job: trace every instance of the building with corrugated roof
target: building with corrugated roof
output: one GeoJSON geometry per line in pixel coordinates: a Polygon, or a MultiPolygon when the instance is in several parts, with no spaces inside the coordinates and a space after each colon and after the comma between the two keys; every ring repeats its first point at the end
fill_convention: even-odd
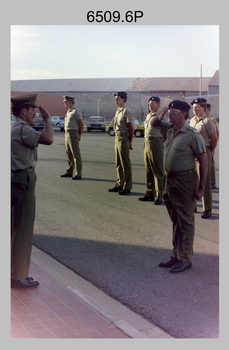
{"type": "Polygon", "coordinates": [[[126,105],[130,108],[135,118],[142,121],[148,113],[148,100],[150,96],[155,95],[161,97],[161,109],[173,99],[185,99],[189,97],[196,97],[200,95],[206,95],[219,91],[219,78],[217,83],[218,70],[213,77],[205,77],[200,79],[200,77],[185,77],[155,78],[151,77],[145,78],[101,78],[79,79],[56,79],[24,80],[11,81],[11,88],[12,94],[20,94],[24,92],[34,92],[38,93],[38,97],[45,106],[48,103],[51,115],[63,115],[65,112],[62,100],[62,95],[70,95],[75,97],[76,101],[76,105],[82,113],[85,120],[92,115],[103,115],[107,120],[111,120],[116,110],[116,106],[114,102],[114,93],[117,91],[126,91],[128,96],[126,105]],[[200,86],[202,90],[200,93],[200,86]]]}

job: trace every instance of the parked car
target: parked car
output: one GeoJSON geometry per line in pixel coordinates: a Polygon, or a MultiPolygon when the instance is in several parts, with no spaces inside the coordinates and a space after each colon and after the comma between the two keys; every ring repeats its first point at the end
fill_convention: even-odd
{"type": "Polygon", "coordinates": [[[92,130],[102,130],[104,133],[106,129],[106,123],[104,117],[100,116],[91,116],[87,122],[87,132],[90,132],[92,130]]]}
{"type": "Polygon", "coordinates": [[[64,125],[65,125],[64,121],[61,121],[59,124],[60,131],[63,132],[64,132],[64,125]]]}
{"type": "Polygon", "coordinates": [[[142,124],[138,124],[140,125],[137,125],[134,131],[135,138],[136,137],[144,137],[144,125],[142,124]]]}
{"type": "Polygon", "coordinates": [[[110,136],[114,136],[115,134],[114,130],[112,126],[109,126],[108,131],[108,133],[110,136]]]}
{"type": "Polygon", "coordinates": [[[35,117],[32,124],[29,125],[34,128],[34,129],[40,131],[38,130],[43,130],[44,128],[44,123],[42,117],[39,113],[36,113],[35,117]]]}
{"type": "Polygon", "coordinates": [[[59,126],[60,122],[63,121],[64,121],[64,117],[60,116],[52,116],[51,118],[51,122],[53,126],[59,126]]]}
{"type": "MultiPolygon", "coordinates": [[[[134,120],[134,133],[135,137],[144,137],[144,125],[139,123],[138,119],[134,120]]],[[[114,130],[112,126],[111,125],[108,129],[108,133],[110,136],[114,136],[115,134],[114,130]]]]}

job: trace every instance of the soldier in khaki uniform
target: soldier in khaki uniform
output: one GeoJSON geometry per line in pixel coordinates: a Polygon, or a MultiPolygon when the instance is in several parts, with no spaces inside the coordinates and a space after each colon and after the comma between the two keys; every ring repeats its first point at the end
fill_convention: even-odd
{"type": "Polygon", "coordinates": [[[119,195],[125,195],[130,194],[130,190],[132,189],[132,172],[130,158],[130,149],[132,149],[132,142],[134,130],[133,125],[133,118],[128,108],[124,106],[127,99],[127,92],[118,92],[114,94],[115,98],[115,102],[118,107],[115,116],[111,125],[114,125],[115,137],[115,155],[117,176],[117,180],[114,188],[107,190],[110,192],[119,192],[119,195]]]}
{"type": "Polygon", "coordinates": [[[83,130],[84,126],[83,124],[82,115],[80,111],[74,108],[74,104],[75,98],[68,96],[63,96],[65,105],[67,109],[67,113],[65,116],[65,145],[68,162],[68,167],[65,174],[60,176],[64,178],[72,177],[72,180],[77,180],[81,179],[82,175],[82,162],[79,144],[83,130]],[[75,177],[73,174],[75,167],[76,168],[75,177]]]}
{"type": "Polygon", "coordinates": [[[140,201],[154,201],[156,194],[157,198],[154,203],[155,205],[159,205],[162,203],[162,199],[164,188],[165,175],[164,166],[164,161],[163,154],[164,150],[163,143],[163,137],[160,126],[156,128],[152,128],[151,122],[160,107],[160,98],[152,96],[148,101],[150,113],[146,117],[144,124],[145,132],[144,155],[145,168],[146,172],[147,189],[146,194],[144,197],[139,198],[140,201]]]}
{"type": "Polygon", "coordinates": [[[186,122],[191,107],[184,101],[175,100],[169,104],[169,108],[165,107],[154,119],[152,123],[154,127],[161,125],[167,126],[168,128],[165,138],[164,146],[165,150],[165,162],[166,180],[165,193],[163,197],[170,217],[173,225],[173,233],[172,238],[173,250],[173,254],[169,260],[158,265],[161,267],[167,267],[171,273],[181,272],[192,267],[191,259],[193,252],[193,247],[195,227],[194,214],[197,199],[200,199],[203,195],[203,189],[207,174],[207,159],[204,141],[201,135],[193,128],[189,126],[186,122]],[[200,163],[200,175],[199,180],[196,168],[196,157],[200,163]],[[170,123],[162,120],[165,114],[169,110],[170,123]]]}
{"type": "MultiPolygon", "coordinates": [[[[215,125],[216,129],[217,138],[217,142],[219,139],[219,128],[218,123],[215,117],[211,116],[211,106],[208,102],[207,104],[207,107],[205,113],[207,118],[210,118],[215,125]]],[[[214,152],[213,150],[212,155],[212,165],[211,169],[212,183],[212,189],[215,189],[216,182],[215,169],[214,152]]]]}
{"type": "MultiPolygon", "coordinates": [[[[207,119],[205,114],[206,106],[206,99],[202,98],[197,98],[191,102],[193,109],[194,117],[190,121],[190,126],[194,127],[202,136],[205,142],[206,149],[208,160],[208,175],[206,181],[204,192],[203,201],[203,215],[201,216],[203,219],[207,219],[211,217],[212,211],[212,179],[211,175],[212,163],[212,155],[217,144],[217,138],[216,129],[214,124],[208,117],[207,119]]],[[[197,167],[200,165],[197,161],[197,167]]]]}
{"type": "Polygon", "coordinates": [[[38,144],[42,144],[49,145],[53,143],[53,129],[50,116],[45,108],[39,107],[40,112],[43,118],[44,123],[44,127],[43,131],[36,131],[28,124],[32,124],[35,116],[36,100],[37,94],[30,94],[11,98],[12,104],[12,112],[15,116],[15,120],[12,124],[11,129],[11,288],[18,288],[35,287],[39,285],[39,282],[28,276],[31,254],[33,231],[35,215],[35,189],[36,179],[35,168],[37,160],[37,148],[38,144]]]}

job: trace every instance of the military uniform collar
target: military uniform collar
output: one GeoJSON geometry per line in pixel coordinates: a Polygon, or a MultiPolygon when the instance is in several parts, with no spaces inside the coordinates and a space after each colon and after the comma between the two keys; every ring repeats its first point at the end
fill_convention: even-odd
{"type": "Polygon", "coordinates": [[[18,117],[15,117],[15,120],[17,123],[29,125],[29,124],[22,119],[18,117]]]}
{"type": "Polygon", "coordinates": [[[156,112],[151,111],[150,114],[150,116],[155,116],[157,114],[157,110],[156,112]]]}
{"type": "Polygon", "coordinates": [[[173,126],[172,130],[173,128],[173,132],[175,135],[179,133],[180,132],[187,132],[189,126],[188,126],[186,122],[182,125],[182,126],[177,132],[176,128],[175,130],[173,126]]]}
{"type": "Polygon", "coordinates": [[[199,119],[199,117],[195,115],[194,117],[196,121],[197,122],[198,122],[205,119],[206,115],[204,113],[199,119]]]}

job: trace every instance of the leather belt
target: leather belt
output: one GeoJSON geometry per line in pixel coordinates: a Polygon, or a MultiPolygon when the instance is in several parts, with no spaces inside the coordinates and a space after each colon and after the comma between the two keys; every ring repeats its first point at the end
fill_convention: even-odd
{"type": "Polygon", "coordinates": [[[12,173],[26,172],[26,171],[34,169],[32,166],[30,167],[25,169],[21,169],[11,170],[12,173]]]}
{"type": "Polygon", "coordinates": [[[189,169],[191,170],[181,171],[174,171],[166,172],[166,175],[170,177],[173,177],[181,175],[185,175],[192,174],[198,171],[195,169],[189,169]]]}

